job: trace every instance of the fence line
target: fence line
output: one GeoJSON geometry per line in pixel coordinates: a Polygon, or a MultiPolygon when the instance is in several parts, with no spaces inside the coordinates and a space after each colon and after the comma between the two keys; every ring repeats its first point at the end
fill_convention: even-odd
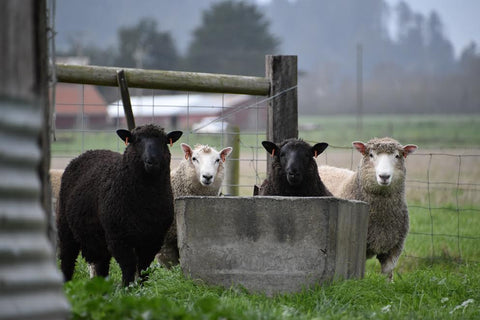
{"type": "MultiPolygon", "coordinates": [[[[465,249],[467,243],[474,243],[477,248],[480,244],[480,234],[472,229],[470,218],[479,221],[478,214],[480,210],[478,204],[480,184],[476,182],[480,175],[477,169],[471,177],[470,172],[480,161],[480,154],[458,154],[450,152],[416,153],[408,157],[407,164],[410,166],[407,171],[407,196],[411,219],[411,226],[404,257],[430,261],[441,259],[444,254],[459,260],[476,262],[480,260],[477,253],[465,249]],[[409,247],[409,242],[424,242],[427,240],[430,248],[428,252],[417,252],[409,247]],[[435,162],[447,162],[447,169],[435,167],[435,162]],[[425,221],[424,225],[418,221],[425,221]]],[[[241,154],[237,160],[241,163],[241,180],[235,185],[241,190],[241,195],[252,195],[253,185],[261,183],[266,175],[266,154],[260,143],[265,137],[262,114],[266,111],[269,98],[255,97],[254,103],[244,103],[231,110],[225,94],[220,94],[220,104],[209,106],[221,111],[214,120],[193,131],[189,127],[195,122],[191,116],[195,109],[203,107],[193,105],[192,95],[188,92],[184,110],[190,117],[185,131],[192,141],[208,140],[223,147],[224,137],[233,133],[228,128],[216,133],[204,133],[200,132],[214,122],[230,122],[232,117],[240,111],[251,113],[253,129],[242,131],[240,138],[241,154]]],[[[349,146],[331,146],[316,160],[320,164],[327,164],[355,169],[358,163],[359,154],[349,146]]],[[[89,135],[103,134],[112,130],[100,129],[90,129],[86,120],[82,119],[80,127],[69,130],[56,130],[63,134],[80,134],[82,139],[81,148],[77,154],[89,147],[87,140],[89,135]]],[[[153,108],[165,108],[165,106],[159,105],[152,90],[151,106],[152,110],[151,120],[157,121],[153,108]]],[[[83,118],[86,108],[84,96],[79,105],[83,118]]],[[[58,150],[54,152],[54,157],[72,157],[58,150]]],[[[123,146],[115,139],[117,151],[123,146]]],[[[177,154],[174,158],[178,161],[182,158],[177,149],[177,154]]],[[[82,95],[87,91],[82,89],[82,95]]]]}
{"type": "MultiPolygon", "coordinates": [[[[406,184],[407,200],[410,213],[410,230],[407,240],[406,250],[402,257],[417,259],[425,259],[430,262],[447,258],[452,258],[459,261],[479,262],[478,250],[471,249],[480,247],[480,232],[471,225],[480,222],[480,183],[475,182],[480,178],[480,154],[469,153],[465,154],[439,151],[441,152],[416,153],[409,156],[407,160],[407,175],[406,184]],[[428,239],[429,251],[415,254],[410,248],[409,243],[422,242],[428,239]],[[440,168],[437,163],[443,163],[440,168]],[[473,246],[466,244],[472,242],[473,246]]],[[[326,164],[355,170],[362,156],[350,146],[331,146],[317,159],[319,164],[326,164]]],[[[314,143],[319,141],[308,141],[314,143]]]]}
{"type": "Polygon", "coordinates": [[[148,70],[127,68],[92,66],[84,66],[57,64],[56,69],[57,81],[68,83],[97,85],[108,86],[117,86],[117,70],[124,69],[129,87],[136,88],[158,89],[197,92],[219,92],[237,94],[262,95],[269,95],[270,85],[269,79],[260,77],[243,76],[189,72],[154,70],[148,70]]]}

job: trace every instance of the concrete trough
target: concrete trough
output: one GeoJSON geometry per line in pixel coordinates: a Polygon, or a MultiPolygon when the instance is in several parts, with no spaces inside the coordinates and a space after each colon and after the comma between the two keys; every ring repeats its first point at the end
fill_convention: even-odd
{"type": "Polygon", "coordinates": [[[297,292],[307,287],[337,278],[360,278],[364,277],[368,215],[368,206],[365,202],[343,200],[331,197],[258,197],[182,197],[175,200],[175,207],[181,266],[184,273],[194,279],[200,279],[209,284],[227,287],[234,285],[241,285],[251,292],[270,294],[297,292]]]}

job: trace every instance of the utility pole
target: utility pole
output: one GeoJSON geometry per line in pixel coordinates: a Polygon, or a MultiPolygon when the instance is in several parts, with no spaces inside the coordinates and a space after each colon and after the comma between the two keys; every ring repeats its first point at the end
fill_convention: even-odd
{"type": "Polygon", "coordinates": [[[357,98],[356,97],[357,103],[357,136],[360,137],[362,136],[363,126],[363,45],[358,42],[356,50],[356,62],[357,67],[356,69],[357,77],[356,86],[357,90],[356,94],[357,98]]]}

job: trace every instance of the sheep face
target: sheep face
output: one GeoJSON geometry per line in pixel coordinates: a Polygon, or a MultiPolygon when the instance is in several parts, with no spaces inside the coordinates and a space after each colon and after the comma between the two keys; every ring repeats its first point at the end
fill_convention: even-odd
{"type": "MultiPolygon", "coordinates": [[[[301,140],[291,139],[293,140],[286,140],[282,145],[278,146],[274,143],[269,141],[263,141],[262,144],[265,148],[279,164],[282,172],[281,171],[290,186],[294,187],[301,185],[306,174],[310,174],[311,169],[312,158],[316,157],[320,154],[327,148],[328,144],[323,142],[315,144],[313,147],[301,140]]],[[[316,172],[316,166],[314,169],[316,172]]]]}
{"type": "Polygon", "coordinates": [[[189,145],[182,143],[181,145],[184,152],[186,160],[190,162],[190,165],[194,167],[197,178],[201,185],[207,187],[212,186],[218,173],[219,167],[223,167],[223,163],[233,150],[231,147],[227,147],[217,152],[215,149],[205,145],[197,145],[193,150],[189,145]]]}
{"type": "Polygon", "coordinates": [[[127,148],[126,153],[132,154],[139,158],[143,165],[144,170],[148,174],[154,174],[160,172],[164,168],[169,166],[171,155],[167,144],[172,144],[180,138],[183,132],[179,131],[173,131],[167,134],[164,133],[163,129],[157,127],[153,125],[147,125],[135,128],[132,132],[123,129],[117,130],[117,133],[122,140],[126,142],[127,148]]]}
{"type": "Polygon", "coordinates": [[[373,188],[387,188],[392,185],[403,184],[405,177],[405,166],[404,161],[406,157],[417,149],[417,146],[411,145],[402,146],[395,140],[388,138],[381,139],[372,139],[367,144],[357,141],[352,143],[355,148],[363,155],[362,164],[362,173],[366,179],[370,181],[369,185],[373,188]]]}

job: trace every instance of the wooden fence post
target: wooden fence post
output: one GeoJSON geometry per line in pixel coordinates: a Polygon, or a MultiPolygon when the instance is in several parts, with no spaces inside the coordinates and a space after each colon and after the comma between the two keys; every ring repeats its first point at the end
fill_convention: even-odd
{"type": "MultiPolygon", "coordinates": [[[[272,98],[268,103],[267,116],[267,140],[278,143],[285,139],[298,137],[298,106],[297,83],[297,56],[280,56],[266,55],[266,77],[270,82],[270,88],[269,97],[272,98]]],[[[270,157],[267,157],[267,173],[269,173],[270,163],[270,157]]]]}
{"type": "Polygon", "coordinates": [[[229,158],[227,166],[226,164],[225,181],[226,187],[225,194],[231,196],[239,196],[239,189],[240,155],[240,130],[238,126],[228,125],[224,140],[225,147],[230,146],[234,148],[229,158]]]}

